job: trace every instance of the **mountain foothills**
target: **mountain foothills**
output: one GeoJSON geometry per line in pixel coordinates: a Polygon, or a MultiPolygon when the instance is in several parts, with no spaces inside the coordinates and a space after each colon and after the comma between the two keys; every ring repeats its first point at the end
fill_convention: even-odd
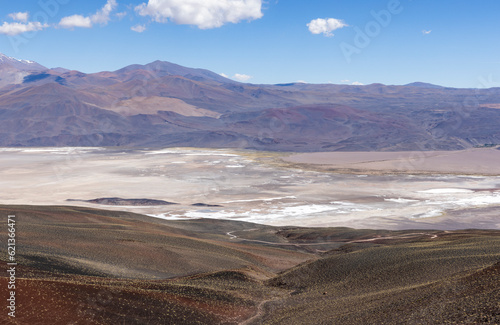
{"type": "Polygon", "coordinates": [[[480,89],[453,89],[418,82],[402,86],[390,86],[374,84],[364,86],[348,85],[292,83],[288,84],[262,85],[239,83],[207,70],[187,68],[171,63],[158,61],[145,65],[132,65],[116,71],[87,74],[60,68],[48,69],[32,61],[19,60],[0,54],[0,146],[96,146],[171,147],[176,146],[241,148],[282,151],[345,151],[452,150],[500,144],[500,88],[480,89]]]}

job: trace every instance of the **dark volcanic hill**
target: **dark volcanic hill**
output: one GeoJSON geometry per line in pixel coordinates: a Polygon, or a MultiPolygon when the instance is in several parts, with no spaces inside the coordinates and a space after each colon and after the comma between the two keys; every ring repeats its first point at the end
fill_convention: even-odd
{"type": "Polygon", "coordinates": [[[145,65],[132,65],[116,71],[90,74],[58,68],[48,69],[34,62],[14,59],[0,54],[0,146],[101,146],[158,147],[181,146],[241,148],[265,150],[307,151],[400,150],[449,150],[500,143],[500,89],[454,89],[418,82],[402,86],[388,86],[380,84],[361,86],[297,83],[273,85],[259,85],[239,83],[207,70],[187,68],[171,63],[158,61],[145,65]]]}
{"type": "Polygon", "coordinates": [[[85,202],[102,205],[126,206],[153,206],[170,205],[177,204],[162,200],[147,199],[141,198],[143,199],[126,199],[114,197],[112,198],[100,198],[88,200],[69,199],[66,201],[78,201],[85,202]]]}

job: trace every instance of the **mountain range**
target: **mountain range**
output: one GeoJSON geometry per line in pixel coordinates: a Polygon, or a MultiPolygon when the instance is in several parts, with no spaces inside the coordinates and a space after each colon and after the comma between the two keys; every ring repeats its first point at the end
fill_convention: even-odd
{"type": "Polygon", "coordinates": [[[49,69],[33,61],[19,60],[0,54],[0,146],[52,146],[211,147],[303,152],[312,151],[351,151],[452,150],[500,144],[500,88],[480,89],[456,89],[418,82],[400,86],[378,84],[362,85],[346,85],[297,83],[262,85],[237,82],[205,69],[193,69],[167,62],[157,61],[144,65],[131,65],[119,70],[88,74],[62,68],[49,69]]]}

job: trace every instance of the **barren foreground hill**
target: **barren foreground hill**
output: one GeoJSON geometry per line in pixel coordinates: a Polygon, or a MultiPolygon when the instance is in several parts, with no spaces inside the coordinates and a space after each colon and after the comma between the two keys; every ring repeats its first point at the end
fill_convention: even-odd
{"type": "MultiPolygon", "coordinates": [[[[0,213],[5,220],[8,215],[16,215],[17,253],[17,314],[14,322],[4,313],[0,314],[1,322],[7,324],[302,324],[373,324],[500,323],[500,309],[500,231],[467,230],[463,231],[418,231],[355,230],[348,228],[271,227],[234,221],[209,220],[167,221],[131,213],[71,207],[27,206],[0,206],[0,213]]],[[[0,286],[7,286],[8,278],[4,274],[0,279],[0,286]]],[[[3,246],[8,241],[3,231],[0,237],[3,246]]],[[[2,299],[7,299],[6,291],[2,289],[2,299]]]]}

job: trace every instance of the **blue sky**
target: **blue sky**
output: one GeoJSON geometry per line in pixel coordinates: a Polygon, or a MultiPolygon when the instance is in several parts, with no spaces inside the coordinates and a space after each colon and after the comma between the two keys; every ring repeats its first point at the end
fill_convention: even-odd
{"type": "Polygon", "coordinates": [[[312,0],[148,0],[26,0],[22,1],[4,1],[0,9],[0,52],[16,58],[33,60],[48,67],[63,67],[88,73],[115,70],[134,63],[144,64],[157,60],[164,60],[191,67],[205,68],[243,81],[255,83],[279,83],[301,81],[313,83],[358,84],[382,83],[387,84],[403,84],[419,81],[454,87],[487,87],[500,86],[500,1],[428,0],[330,0],[326,1],[312,0]]]}

